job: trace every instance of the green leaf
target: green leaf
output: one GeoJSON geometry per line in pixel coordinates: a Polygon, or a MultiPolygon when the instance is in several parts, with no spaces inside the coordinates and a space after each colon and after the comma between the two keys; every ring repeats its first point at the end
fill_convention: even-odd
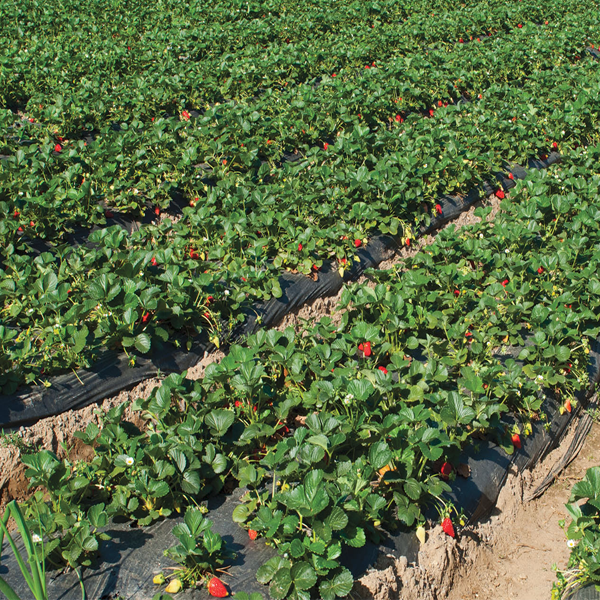
{"type": "Polygon", "coordinates": [[[299,558],[303,556],[305,552],[305,548],[300,539],[294,538],[290,544],[289,551],[293,558],[299,558]]]}
{"type": "Polygon", "coordinates": [[[556,346],[556,359],[560,362],[566,362],[570,357],[571,353],[569,348],[565,346],[556,346]]]}
{"type": "Polygon", "coordinates": [[[331,512],[325,520],[325,523],[334,531],[338,531],[344,529],[348,523],[348,517],[344,510],[338,506],[334,506],[331,512]]]}
{"type": "Polygon", "coordinates": [[[91,506],[87,514],[89,520],[93,527],[97,528],[101,528],[107,525],[108,519],[106,512],[104,511],[105,505],[102,503],[91,506]]]}
{"type": "Polygon", "coordinates": [[[262,565],[257,571],[256,578],[259,583],[268,584],[272,579],[277,571],[285,566],[289,566],[289,561],[280,556],[275,556],[262,565]]]}
{"type": "Polygon", "coordinates": [[[313,587],[317,581],[317,574],[308,562],[303,561],[299,563],[294,564],[291,570],[291,578],[296,589],[303,590],[307,590],[313,587]]]}
{"type": "Polygon", "coordinates": [[[322,600],[333,600],[337,597],[344,597],[348,595],[352,589],[354,582],[352,575],[347,569],[343,568],[341,573],[330,579],[322,581],[319,587],[322,600]]]}
{"type": "Polygon", "coordinates": [[[145,333],[139,333],[135,338],[135,347],[140,353],[145,354],[149,352],[151,347],[151,339],[149,335],[145,333]]]}
{"type": "Polygon", "coordinates": [[[250,514],[249,508],[245,504],[241,504],[236,506],[232,514],[232,518],[234,522],[239,523],[244,523],[248,518],[250,514]]]}
{"type": "Polygon", "coordinates": [[[292,585],[291,569],[285,565],[276,572],[270,584],[269,591],[272,600],[284,600],[287,596],[289,590],[292,585]]]}
{"type": "Polygon", "coordinates": [[[372,445],[369,451],[369,461],[375,470],[378,470],[389,464],[393,457],[393,454],[388,445],[385,441],[379,441],[372,445]]]}
{"type": "Polygon", "coordinates": [[[235,415],[233,411],[229,410],[214,410],[205,417],[205,422],[211,429],[216,436],[222,437],[232,425],[235,419],[235,415]]]}

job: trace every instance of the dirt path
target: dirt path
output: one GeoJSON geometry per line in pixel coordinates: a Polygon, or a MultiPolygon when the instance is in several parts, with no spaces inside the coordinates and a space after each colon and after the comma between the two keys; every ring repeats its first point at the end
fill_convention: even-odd
{"type": "Polygon", "coordinates": [[[463,569],[447,600],[470,600],[474,599],[491,600],[549,600],[555,576],[552,565],[557,564],[559,568],[565,568],[569,555],[564,533],[558,524],[560,519],[568,519],[564,505],[568,500],[572,486],[583,477],[588,468],[600,465],[600,424],[595,423],[580,454],[541,498],[524,504],[517,503],[514,513],[509,515],[498,513],[490,518],[490,539],[483,543],[479,555],[473,563],[463,569]],[[494,532],[494,520],[503,521],[494,532]]]}

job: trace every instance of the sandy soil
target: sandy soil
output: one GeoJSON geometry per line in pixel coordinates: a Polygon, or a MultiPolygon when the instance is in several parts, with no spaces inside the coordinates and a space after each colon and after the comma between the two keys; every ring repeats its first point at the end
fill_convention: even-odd
{"type": "Polygon", "coordinates": [[[555,576],[553,565],[564,568],[568,562],[569,552],[564,533],[559,526],[559,519],[568,519],[564,506],[568,501],[572,486],[583,477],[587,468],[600,465],[600,423],[595,423],[580,453],[541,498],[529,502],[525,500],[564,454],[573,437],[574,425],[561,444],[530,472],[511,474],[501,492],[494,512],[484,521],[466,528],[453,540],[443,533],[439,524],[428,531],[428,539],[419,549],[417,560],[410,564],[404,556],[398,560],[390,556],[381,556],[374,569],[361,578],[355,586],[352,594],[354,599],[393,600],[549,600],[555,576]]]}
{"type": "Polygon", "coordinates": [[[569,554],[564,533],[557,523],[562,519],[569,521],[564,505],[568,502],[572,485],[583,478],[588,468],[600,465],[600,424],[595,423],[580,454],[559,477],[541,498],[525,503],[519,503],[506,515],[495,514],[490,520],[490,540],[481,545],[476,560],[467,568],[462,570],[458,581],[447,600],[464,600],[496,598],[509,600],[549,600],[553,582],[556,578],[552,567],[555,563],[560,568],[566,568],[569,554]],[[495,521],[502,521],[501,527],[494,531],[495,521]]]}

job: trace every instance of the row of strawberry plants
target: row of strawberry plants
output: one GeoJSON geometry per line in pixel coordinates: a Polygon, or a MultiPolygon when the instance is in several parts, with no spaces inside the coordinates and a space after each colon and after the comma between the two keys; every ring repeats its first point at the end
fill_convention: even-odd
{"type": "Polygon", "coordinates": [[[232,518],[277,548],[279,554],[258,570],[258,581],[270,584],[270,597],[307,599],[317,594],[326,599],[348,595],[353,579],[340,562],[346,546],[360,547],[369,539],[377,540],[384,529],[413,528],[424,524],[423,506],[437,505],[449,534],[457,534],[449,519],[453,508],[442,499],[464,447],[484,436],[501,444],[509,454],[519,449],[533,421],[547,421],[545,394],[562,399],[562,411],[572,411],[578,392],[587,388],[587,358],[590,340],[599,335],[598,175],[589,173],[600,157],[600,146],[570,154],[560,168],[531,174],[502,205],[502,211],[490,221],[488,209],[478,209],[481,222],[458,231],[449,230],[394,272],[372,272],[374,284],[356,284],[343,291],[340,321],[326,317],[297,331],[262,331],[231,350],[221,363],[208,366],[204,378],[195,382],[170,374],[148,399],[133,403],[146,425],[140,429],[122,419],[126,405],[109,411],[101,428],[91,425],[77,436],[95,449],[91,462],[61,460],[48,451],[24,457],[32,485],[45,487],[27,505],[28,514],[40,537],[48,536],[48,559],[73,565],[92,559],[99,537],[89,516],[126,517],[145,525],[219,491],[231,480],[249,490],[232,518]],[[510,347],[519,347],[518,361],[503,356],[510,347]]]}
{"type": "MultiPolygon", "coordinates": [[[[568,504],[565,505],[571,520],[568,526],[564,519],[559,522],[564,530],[567,538],[567,545],[571,550],[567,566],[563,571],[554,566],[557,574],[557,580],[554,584],[551,595],[551,600],[561,600],[573,597],[579,588],[588,588],[588,594],[592,594],[592,586],[597,586],[600,582],[600,565],[598,561],[598,549],[600,545],[600,467],[593,467],[587,470],[584,478],[573,486],[568,504]]],[[[594,597],[583,592],[579,597],[594,597]]]]}
{"type": "MultiPolygon", "coordinates": [[[[71,24],[68,2],[55,17],[63,21],[63,28],[56,34],[56,19],[47,25],[34,18],[23,28],[20,10],[35,15],[35,6],[14,6],[15,31],[8,34],[12,51],[6,58],[12,68],[5,71],[6,98],[28,99],[32,107],[45,106],[54,89],[79,83],[84,102],[77,102],[77,93],[61,102],[61,110],[80,122],[95,121],[94,115],[114,115],[132,108],[141,115],[150,108],[152,115],[184,97],[199,105],[220,100],[224,95],[237,97],[236,86],[242,96],[255,94],[256,88],[279,85],[285,80],[307,81],[325,72],[347,66],[363,66],[366,60],[385,60],[419,49],[420,42],[431,43],[447,39],[449,30],[458,32],[449,42],[454,43],[486,32],[511,31],[532,19],[539,23],[552,19],[564,22],[571,17],[580,30],[586,26],[585,15],[593,15],[581,2],[560,3],[542,8],[537,1],[516,6],[491,4],[484,11],[480,4],[466,9],[454,6],[432,14],[419,3],[400,9],[400,15],[391,14],[389,24],[373,27],[353,4],[339,3],[331,15],[322,19],[322,8],[307,3],[304,11],[284,11],[279,15],[249,20],[239,19],[244,12],[237,10],[237,20],[227,20],[224,27],[219,8],[188,10],[182,15],[180,7],[169,7],[175,14],[170,27],[155,27],[157,20],[162,24],[163,6],[129,6],[127,33],[118,30],[123,26],[122,17],[102,10],[100,3],[89,4],[89,13],[71,24]],[[86,16],[91,24],[85,41],[76,37],[86,16]],[[49,46],[38,36],[47,29],[55,44],[49,46]],[[90,90],[99,91],[102,99],[89,105],[90,90]],[[326,30],[313,38],[320,21],[326,30]],[[260,69],[254,68],[257,59],[267,63],[260,69]],[[221,61],[222,53],[229,53],[230,61],[221,61]],[[440,36],[440,22],[444,22],[445,33],[440,36]],[[106,72],[112,75],[109,80],[98,75],[106,72]],[[100,11],[102,27],[96,25],[100,11]]],[[[55,114],[59,124],[64,125],[65,115],[55,114]]]]}
{"type": "MultiPolygon", "coordinates": [[[[141,115],[133,113],[126,135],[116,136],[107,129],[111,141],[94,150],[88,148],[83,157],[74,155],[76,165],[51,151],[58,145],[65,154],[77,138],[70,142],[62,137],[76,134],[61,122],[59,139],[53,134],[55,126],[49,114],[44,116],[44,128],[31,127],[8,146],[17,159],[17,143],[47,144],[48,152],[43,153],[43,176],[51,190],[57,190],[62,200],[84,199],[91,186],[111,204],[139,210],[143,197],[161,204],[168,199],[168,189],[157,189],[159,185],[178,180],[179,174],[169,162],[189,164],[189,160],[201,155],[202,149],[215,149],[211,141],[217,138],[221,156],[239,150],[240,137],[251,150],[254,140],[261,155],[270,160],[282,149],[300,148],[307,143],[320,143],[336,134],[340,124],[360,121],[359,115],[372,127],[388,126],[388,121],[411,111],[426,111],[439,102],[454,102],[466,93],[474,98],[492,84],[508,80],[513,86],[520,85],[536,70],[553,69],[566,59],[571,62],[582,53],[586,37],[570,30],[552,36],[536,31],[512,42],[499,39],[488,48],[452,52],[436,51],[426,57],[412,56],[400,58],[389,64],[381,64],[371,73],[339,72],[337,81],[329,76],[326,86],[314,93],[311,86],[290,90],[272,90],[257,108],[253,103],[219,109],[213,117],[218,121],[200,135],[192,134],[201,151],[195,152],[177,150],[176,146],[184,145],[189,132],[179,135],[174,123],[153,127],[147,136],[140,135],[141,115]],[[278,120],[269,119],[271,111],[280,114],[282,103],[289,106],[278,120]],[[60,175],[53,186],[53,173],[58,169],[60,175]],[[88,183],[78,192],[82,176],[88,183]],[[146,163],[164,161],[160,168],[146,163]],[[532,52],[540,56],[534,61],[528,60],[532,52]],[[352,102],[344,101],[350,92],[352,102]]],[[[36,178],[35,172],[24,179],[15,177],[13,186],[39,202],[39,173],[36,178]]],[[[18,172],[31,158],[22,155],[13,167],[18,172]]],[[[3,125],[8,126],[11,120],[8,114],[3,125]]],[[[62,105],[57,114],[64,114],[62,105]]]]}
{"type": "MultiPolygon", "coordinates": [[[[8,214],[1,224],[7,234],[2,290],[9,327],[3,330],[5,384],[34,379],[61,368],[86,364],[103,345],[131,347],[147,352],[153,340],[167,340],[171,328],[191,327],[188,332],[214,328],[220,317],[235,319],[241,303],[280,294],[276,274],[281,266],[309,272],[331,257],[346,263],[354,247],[362,245],[374,227],[411,236],[402,206],[409,202],[415,212],[425,192],[425,181],[430,182],[429,194],[446,189],[463,189],[499,165],[502,154],[511,154],[503,136],[518,135],[524,148],[551,150],[547,128],[561,126],[570,129],[561,138],[561,147],[595,137],[597,95],[592,84],[574,103],[566,99],[570,93],[563,89],[551,94],[552,102],[538,112],[516,116],[507,95],[513,94],[522,102],[530,92],[527,88],[491,90],[484,100],[466,105],[442,107],[434,129],[428,119],[415,116],[399,136],[397,130],[380,128],[374,131],[356,124],[351,133],[339,135],[330,149],[306,148],[306,160],[271,170],[266,164],[257,171],[268,181],[252,183],[252,178],[224,165],[212,172],[223,178],[193,207],[184,209],[184,218],[173,226],[168,220],[130,237],[113,228],[92,235],[96,248],[66,249],[43,254],[34,261],[20,252],[18,225],[8,214]],[[572,115],[559,125],[553,123],[561,108],[572,115]],[[444,145],[443,155],[433,156],[431,146],[444,145]],[[315,205],[322,193],[331,198],[329,204],[315,205]],[[490,155],[488,140],[495,140],[497,155],[490,155]],[[491,115],[502,115],[499,140],[498,123],[491,115]],[[281,201],[287,196],[289,206],[285,211],[281,201]],[[381,143],[389,149],[380,154],[381,143]],[[370,202],[356,203],[359,197],[370,202]]],[[[585,68],[592,82],[594,74],[592,62],[585,68]]],[[[572,75],[574,81],[582,75],[578,67],[572,75]]],[[[206,128],[214,115],[205,116],[206,128]]],[[[541,82],[548,84],[551,70],[541,82]]],[[[189,128],[191,142],[195,129],[189,128]]]]}
{"type": "MultiPolygon", "coordinates": [[[[494,45],[483,51],[443,53],[397,61],[392,65],[376,68],[371,75],[340,74],[338,79],[331,77],[316,91],[309,86],[281,94],[269,93],[259,104],[219,106],[187,125],[174,120],[161,120],[148,128],[135,119],[119,135],[106,128],[101,139],[89,146],[49,137],[47,129],[31,125],[9,144],[12,156],[5,164],[5,216],[14,215],[3,228],[6,243],[20,232],[37,237],[60,236],[75,223],[106,221],[105,204],[127,211],[143,211],[150,202],[158,208],[168,205],[175,184],[191,200],[204,197],[197,161],[202,160],[211,171],[208,180],[215,185],[224,177],[235,177],[237,185],[252,195],[253,189],[264,190],[265,159],[274,167],[285,149],[308,154],[316,146],[332,145],[342,132],[367,125],[370,134],[367,146],[351,147],[336,155],[353,171],[360,166],[356,151],[382,156],[416,144],[414,160],[422,158],[429,171],[417,173],[401,187],[388,193],[390,200],[405,200],[393,208],[396,215],[414,212],[405,204],[416,195],[434,199],[441,188],[452,193],[477,182],[481,171],[499,167],[502,160],[518,159],[548,150],[549,140],[577,140],[592,133],[583,128],[563,132],[542,119],[537,107],[524,122],[504,106],[511,99],[517,107],[542,94],[541,85],[553,90],[566,78],[581,80],[594,65],[580,69],[567,64],[556,72],[564,58],[556,39],[547,39],[540,35],[531,39],[524,53],[520,42],[494,45]],[[461,111],[460,122],[443,123],[454,116],[451,108],[434,121],[437,129],[480,140],[466,147],[452,139],[452,150],[443,163],[454,158],[449,177],[431,177],[436,157],[422,156],[424,129],[413,122],[424,112],[434,112],[465,95],[475,99],[485,89],[484,115],[461,111]],[[499,132],[482,130],[480,121],[486,120],[488,128],[499,115],[501,124],[513,117],[513,124],[501,132],[519,137],[518,144],[494,143],[499,132]],[[534,118],[543,123],[531,137],[524,130],[534,118]],[[467,152],[479,154],[478,162],[465,164],[461,159],[467,152]],[[539,48],[540,59],[527,64],[533,48],[539,48]],[[517,94],[510,94],[510,88],[525,85],[517,94]],[[278,118],[269,120],[270,113],[277,111],[278,118]],[[18,148],[25,141],[33,145],[18,148]],[[506,87],[495,87],[504,80],[506,87]]],[[[291,175],[300,184],[291,191],[278,189],[286,204],[298,195],[309,196],[314,181],[299,169],[291,175]]],[[[570,89],[564,81],[553,101],[557,110],[570,89]]],[[[11,114],[5,114],[4,125],[11,123],[11,114]]],[[[552,104],[540,110],[550,115],[552,104]]],[[[559,38],[570,43],[570,33],[559,38]]],[[[277,169],[268,179],[277,177],[277,169]]]]}

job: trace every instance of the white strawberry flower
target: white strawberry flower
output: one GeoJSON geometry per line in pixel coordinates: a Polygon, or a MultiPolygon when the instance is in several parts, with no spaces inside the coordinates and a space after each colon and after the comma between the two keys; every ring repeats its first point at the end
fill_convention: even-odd
{"type": "Polygon", "coordinates": [[[127,466],[132,466],[134,463],[135,462],[133,457],[128,456],[125,458],[125,462],[127,466]]]}
{"type": "Polygon", "coordinates": [[[578,541],[573,539],[569,539],[567,542],[567,546],[570,548],[574,548],[578,543],[578,541]]]}
{"type": "Polygon", "coordinates": [[[42,540],[41,536],[35,533],[33,534],[32,535],[32,541],[35,543],[41,543],[42,541],[42,540]]]}

